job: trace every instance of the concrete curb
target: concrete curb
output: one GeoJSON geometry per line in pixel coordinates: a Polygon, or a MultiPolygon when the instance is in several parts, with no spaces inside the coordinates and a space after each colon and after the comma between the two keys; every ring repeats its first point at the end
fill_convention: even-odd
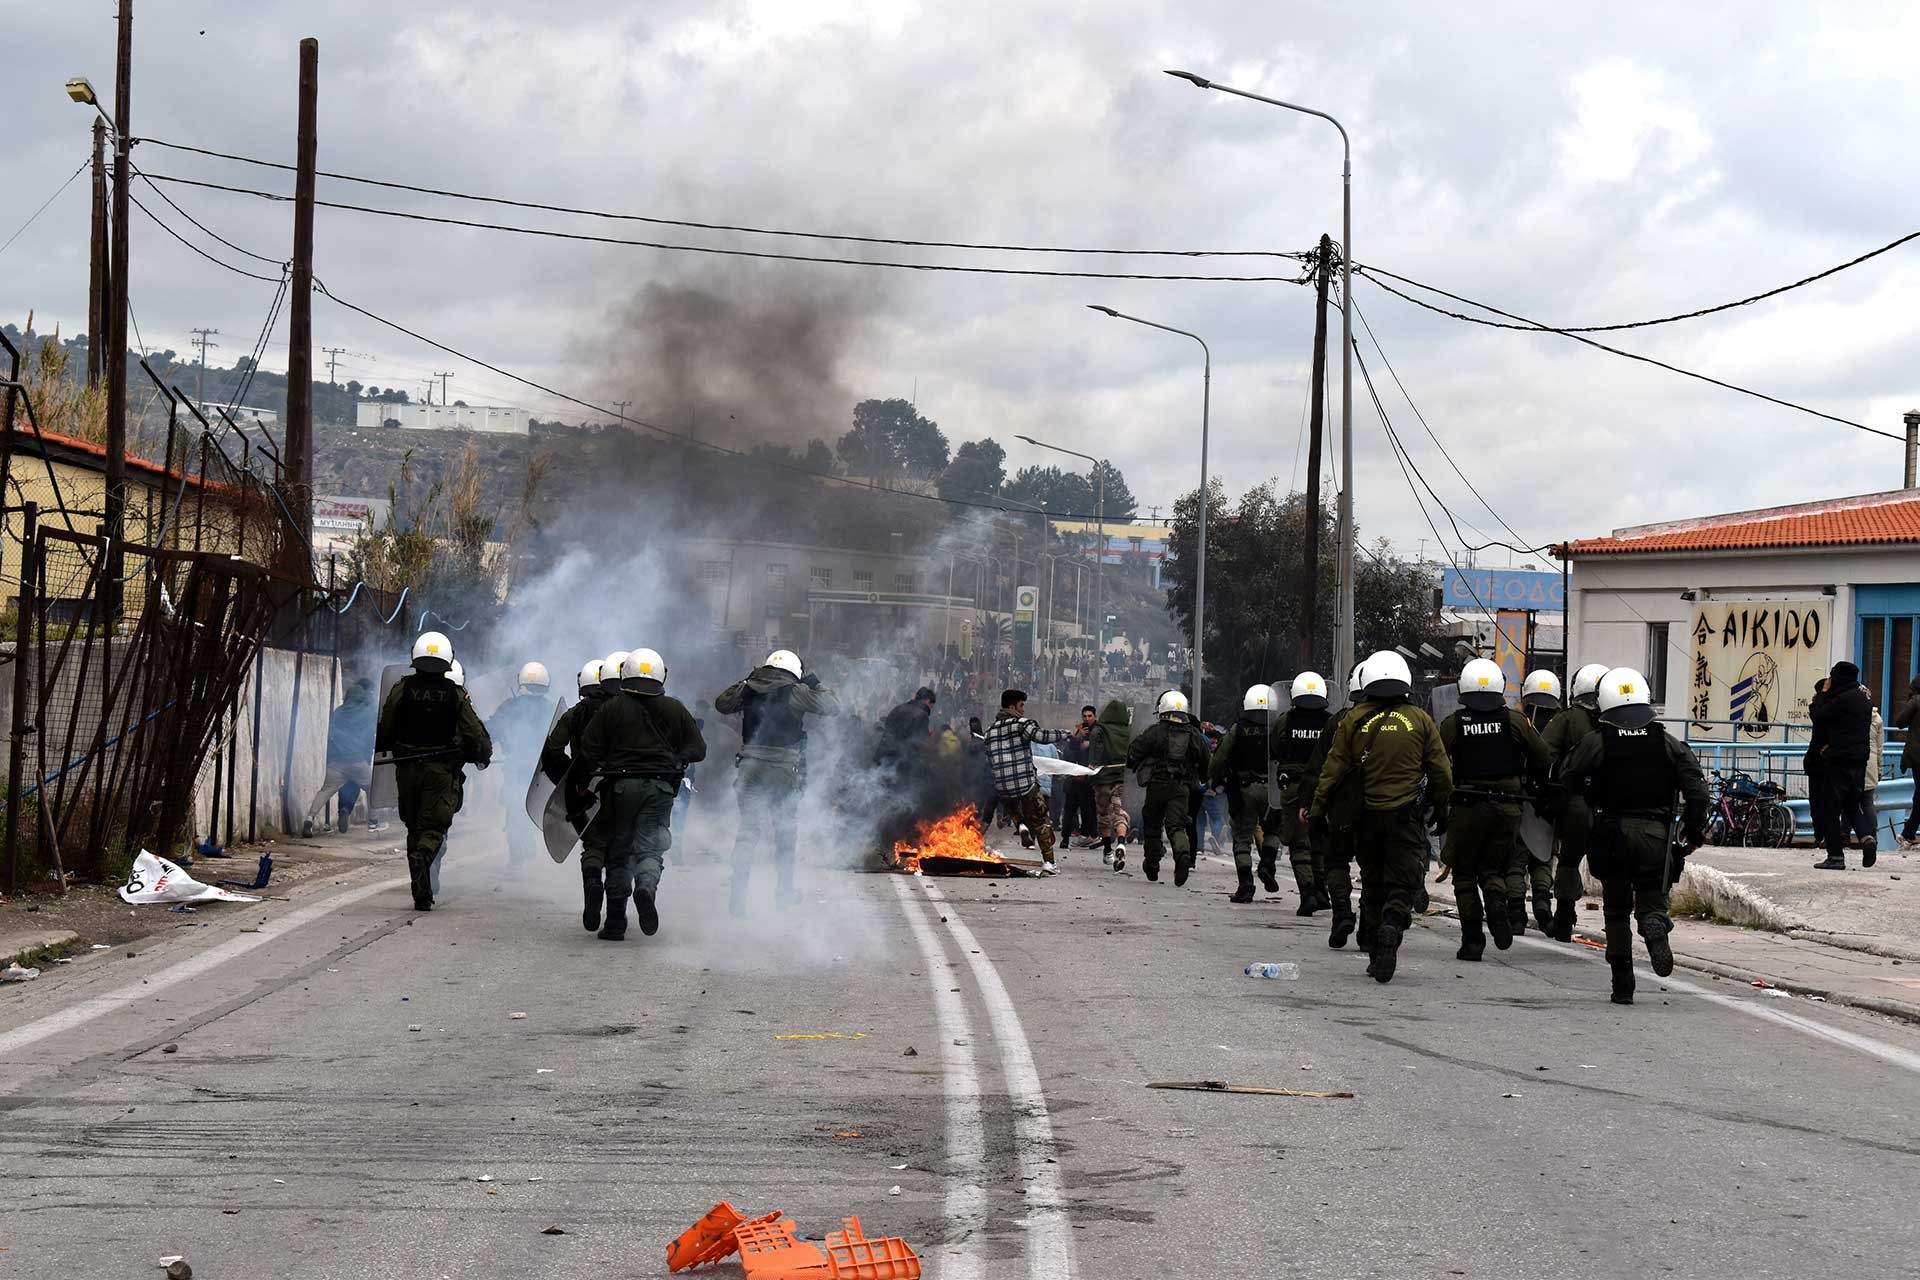
{"type": "Polygon", "coordinates": [[[27,933],[15,934],[0,941],[0,966],[10,963],[21,954],[40,948],[74,940],[79,935],[71,930],[50,930],[37,934],[27,933]]]}

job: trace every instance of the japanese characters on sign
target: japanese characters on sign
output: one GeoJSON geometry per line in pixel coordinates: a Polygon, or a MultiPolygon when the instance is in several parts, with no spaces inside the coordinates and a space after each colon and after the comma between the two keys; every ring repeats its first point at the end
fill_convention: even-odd
{"type": "Polygon", "coordinates": [[[1690,630],[1691,656],[1687,681],[1687,711],[1695,736],[1784,741],[1783,722],[1805,723],[1814,685],[1828,671],[1831,600],[1815,601],[1720,601],[1696,605],[1690,630]]]}

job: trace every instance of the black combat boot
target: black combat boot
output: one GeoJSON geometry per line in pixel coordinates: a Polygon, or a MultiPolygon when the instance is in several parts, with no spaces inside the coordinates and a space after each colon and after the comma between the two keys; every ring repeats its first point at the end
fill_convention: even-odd
{"type": "Polygon", "coordinates": [[[653,891],[644,889],[637,889],[633,898],[636,917],[642,934],[646,936],[652,936],[657,933],[660,924],[653,891]]]}
{"type": "Polygon", "coordinates": [[[1564,899],[1557,899],[1552,920],[1546,931],[1551,938],[1563,942],[1572,942],[1573,929],[1577,919],[1577,904],[1574,900],[1564,899]]]}
{"type": "Polygon", "coordinates": [[[1486,926],[1497,948],[1501,950],[1510,949],[1513,940],[1512,919],[1504,894],[1482,888],[1482,893],[1485,900],[1486,926]]]}
{"type": "Polygon", "coordinates": [[[603,870],[599,867],[581,866],[584,903],[582,918],[583,927],[590,932],[597,930],[601,920],[603,889],[603,870]]]}
{"type": "Polygon", "coordinates": [[[1611,1002],[1618,1004],[1629,1005],[1633,1003],[1635,979],[1631,960],[1610,960],[1612,976],[1612,985],[1611,1002]]]}
{"type": "Polygon", "coordinates": [[[604,899],[605,911],[605,921],[595,936],[602,940],[615,941],[625,940],[627,927],[626,908],[627,898],[607,892],[604,899]]]}
{"type": "Polygon", "coordinates": [[[1265,891],[1275,895],[1281,891],[1277,875],[1277,850],[1264,848],[1260,852],[1258,871],[1261,884],[1265,891]]]}
{"type": "Polygon", "coordinates": [[[1670,922],[1657,918],[1650,918],[1641,926],[1653,970],[1657,976],[1666,977],[1672,973],[1675,963],[1668,936],[1671,929],[1670,922]]]}
{"type": "Polygon", "coordinates": [[[1254,899],[1255,893],[1254,881],[1252,868],[1247,866],[1237,866],[1238,886],[1230,898],[1230,902],[1237,904],[1251,903],[1254,899]]]}
{"type": "Polygon", "coordinates": [[[1532,895],[1532,906],[1535,923],[1542,933],[1549,933],[1552,922],[1552,903],[1550,893],[1536,888],[1532,895]]]}
{"type": "Polygon", "coordinates": [[[1877,863],[1877,835],[1869,835],[1861,841],[1862,867],[1872,869],[1877,863]]]}
{"type": "Polygon", "coordinates": [[[423,857],[416,855],[409,855],[409,866],[412,897],[415,910],[424,912],[432,910],[433,900],[430,875],[427,861],[423,857]]]}
{"type": "Polygon", "coordinates": [[[1299,899],[1295,914],[1302,917],[1311,917],[1319,908],[1319,892],[1306,873],[1296,867],[1294,873],[1299,899]]]}
{"type": "Polygon", "coordinates": [[[1485,935],[1480,924],[1462,925],[1462,941],[1455,958],[1464,961],[1477,962],[1483,959],[1486,941],[1485,935]]]}
{"type": "Polygon", "coordinates": [[[1371,953],[1370,975],[1378,982],[1384,984],[1392,980],[1397,966],[1397,954],[1402,934],[1401,926],[1384,920],[1377,930],[1371,953]]]}
{"type": "Polygon", "coordinates": [[[1174,883],[1176,887],[1183,886],[1189,878],[1193,864],[1193,855],[1183,855],[1176,851],[1174,858],[1174,883]]]}
{"type": "Polygon", "coordinates": [[[1526,935],[1528,919],[1525,894],[1508,897],[1508,909],[1511,934],[1515,937],[1522,937],[1526,935]]]}
{"type": "Polygon", "coordinates": [[[1335,949],[1343,948],[1355,927],[1357,921],[1346,901],[1335,901],[1333,905],[1333,917],[1328,943],[1329,947],[1335,949]]]}

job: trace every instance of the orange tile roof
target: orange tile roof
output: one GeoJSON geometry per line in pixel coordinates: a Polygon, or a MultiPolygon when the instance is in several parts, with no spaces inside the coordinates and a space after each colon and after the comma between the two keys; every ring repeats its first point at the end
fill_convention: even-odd
{"type": "Polygon", "coordinates": [[[1715,551],[1920,543],[1920,497],[1902,495],[1894,500],[1866,500],[1853,504],[1810,504],[1811,509],[1786,509],[1747,513],[1680,524],[1617,531],[1613,536],[1572,541],[1561,550],[1574,556],[1622,555],[1660,552],[1715,551]]]}

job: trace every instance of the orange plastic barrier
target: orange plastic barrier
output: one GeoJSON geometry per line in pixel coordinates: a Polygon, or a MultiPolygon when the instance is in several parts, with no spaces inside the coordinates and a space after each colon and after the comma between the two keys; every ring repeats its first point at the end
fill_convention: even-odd
{"type": "Polygon", "coordinates": [[[797,1225],[777,1212],[750,1220],[724,1200],[668,1247],[668,1269],[675,1272],[724,1258],[738,1250],[748,1280],[920,1280],[921,1263],[905,1240],[893,1237],[867,1240],[857,1217],[845,1218],[842,1230],[827,1234],[824,1249],[800,1237],[797,1225]]]}

